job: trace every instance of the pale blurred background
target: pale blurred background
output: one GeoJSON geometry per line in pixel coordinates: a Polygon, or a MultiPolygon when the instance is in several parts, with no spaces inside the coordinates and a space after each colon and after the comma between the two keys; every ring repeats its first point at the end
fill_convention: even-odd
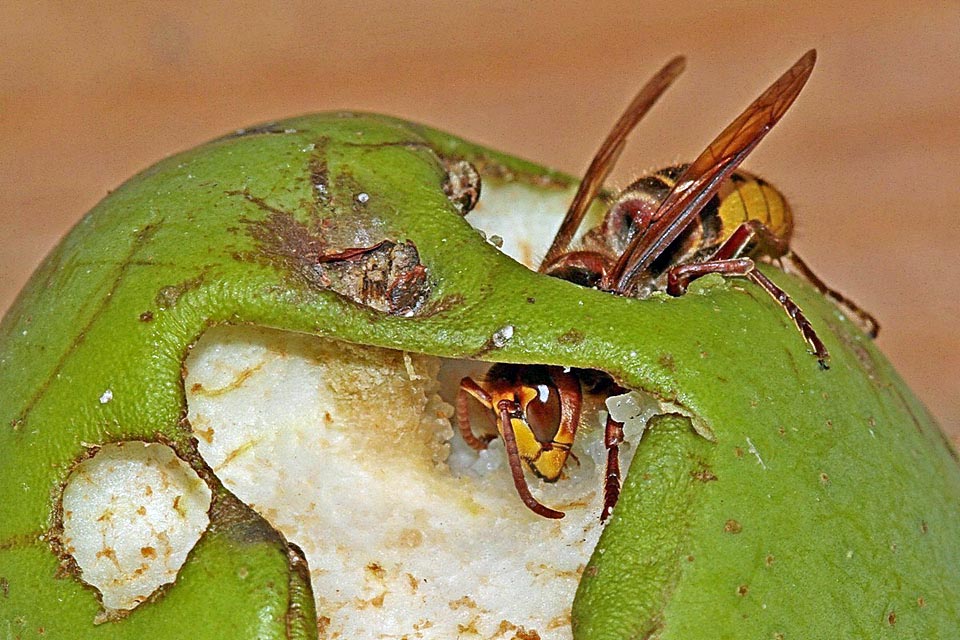
{"type": "Polygon", "coordinates": [[[348,3],[30,2],[0,2],[0,263],[0,311],[5,310],[36,265],[73,223],[110,189],[156,160],[241,126],[304,112],[346,108],[384,112],[424,122],[573,173],[582,173],[599,141],[638,86],[674,53],[688,54],[688,70],[638,130],[614,176],[620,186],[642,171],[692,158],[740,110],[808,48],[819,49],[819,65],[799,101],[745,165],[778,185],[790,197],[800,221],[794,246],[826,281],[855,299],[881,319],[880,345],[955,440],[960,437],[960,339],[958,329],[960,278],[960,4],[954,2],[810,3],[731,2],[589,3],[348,3]]]}

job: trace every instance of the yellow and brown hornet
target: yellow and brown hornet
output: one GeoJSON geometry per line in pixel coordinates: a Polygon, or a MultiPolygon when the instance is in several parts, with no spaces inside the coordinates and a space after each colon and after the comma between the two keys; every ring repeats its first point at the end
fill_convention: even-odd
{"type": "MultiPolygon", "coordinates": [[[[755,266],[758,260],[775,260],[783,267],[798,274],[841,305],[872,337],[878,332],[874,318],[820,280],[789,247],[794,217],[784,197],[764,180],[736,169],[792,105],[812,72],[817,54],[812,50],[805,54],[737,117],[691,164],[670,167],[636,180],[617,196],[600,225],[584,234],[579,247],[571,248],[575,234],[623,149],[628,134],[684,68],[684,58],[674,58],[645,85],[620,117],[595,155],[539,270],[546,274],[620,295],[642,298],[657,290],[681,296],[692,281],[711,273],[747,278],[767,292],[790,317],[823,370],[829,367],[829,352],[796,302],[755,266]]],[[[576,434],[584,392],[610,395],[625,391],[610,378],[592,371],[568,370],[548,366],[497,364],[479,382],[467,377],[461,381],[457,413],[464,439],[470,446],[481,450],[493,436],[480,438],[472,433],[466,403],[471,396],[491,410],[498,434],[504,441],[516,489],[527,506],[542,517],[559,518],[564,514],[539,503],[532,495],[524,477],[524,464],[537,476],[549,482],[559,480],[576,434]]],[[[602,520],[610,514],[620,492],[619,446],[623,439],[623,425],[608,417],[604,434],[608,457],[602,520]]]]}

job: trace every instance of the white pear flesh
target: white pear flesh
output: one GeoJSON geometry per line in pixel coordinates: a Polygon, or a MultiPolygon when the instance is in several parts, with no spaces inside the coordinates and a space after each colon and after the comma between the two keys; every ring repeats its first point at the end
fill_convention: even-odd
{"type": "Polygon", "coordinates": [[[541,638],[570,638],[570,607],[582,570],[601,532],[603,449],[600,411],[590,410],[567,470],[562,480],[549,485],[528,474],[527,480],[542,503],[566,511],[566,518],[548,521],[524,507],[513,484],[499,439],[480,454],[467,448],[451,424],[452,406],[439,393],[440,359],[257,328],[220,326],[207,332],[186,361],[189,417],[201,454],[227,488],[262,515],[306,555],[325,637],[384,638],[403,637],[450,638],[469,630],[486,638],[507,630],[538,633],[541,638]]]}
{"type": "Polygon", "coordinates": [[[64,549],[75,561],[81,572],[82,579],[98,589],[106,612],[133,609],[161,586],[173,582],[191,550],[207,527],[211,492],[199,475],[169,447],[164,444],[128,441],[103,446],[91,457],[80,462],[69,475],[62,495],[63,531],[60,541],[64,549]]]}

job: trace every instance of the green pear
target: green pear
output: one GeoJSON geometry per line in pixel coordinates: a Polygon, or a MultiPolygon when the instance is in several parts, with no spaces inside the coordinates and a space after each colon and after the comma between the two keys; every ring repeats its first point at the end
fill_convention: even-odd
{"type": "MultiPolygon", "coordinates": [[[[0,633],[9,638],[331,638],[341,611],[299,542],[227,477],[227,454],[214,461],[206,447],[223,432],[201,414],[217,369],[199,357],[239,338],[232,332],[192,350],[206,331],[269,331],[263,353],[290,355],[292,334],[314,341],[295,349],[342,358],[355,372],[339,383],[372,419],[356,430],[370,449],[345,448],[345,469],[373,469],[371,489],[336,488],[331,497],[358,508],[411,468],[429,488],[416,504],[393,504],[380,519],[462,510],[486,525],[475,533],[504,565],[537,565],[544,586],[561,564],[571,597],[553,597],[560,617],[540,628],[487,611],[476,627],[461,626],[458,637],[495,637],[482,625],[502,621],[498,637],[604,639],[651,638],[948,638],[956,634],[960,599],[960,464],[937,425],[866,335],[812,287],[767,265],[761,269],[800,305],[832,355],[829,371],[821,368],[780,306],[750,283],[710,276],[679,298],[628,299],[539,274],[494,246],[531,260],[559,222],[576,180],[423,126],[381,116],[337,113],[307,116],[244,130],[157,163],[115,190],[82,219],[37,270],[0,326],[0,633]],[[397,437],[387,417],[410,391],[442,415],[431,401],[452,361],[542,364],[601,371],[656,403],[656,415],[627,448],[632,458],[618,505],[600,534],[599,510],[568,505],[568,515],[600,537],[588,559],[570,560],[561,526],[527,511],[503,470],[487,481],[450,475],[439,430],[415,439],[397,437]],[[159,485],[175,487],[155,521],[186,535],[176,554],[133,540],[139,563],[131,570],[113,541],[121,502],[158,493],[159,485]],[[113,588],[152,570],[156,555],[170,562],[155,582],[115,595],[113,588]],[[354,392],[372,370],[386,382],[405,370],[412,385],[354,392]],[[81,556],[86,552],[108,565],[99,579],[81,556]],[[479,204],[464,217],[476,194],[469,166],[483,179],[479,204]],[[94,546],[82,552],[81,536],[93,536],[94,546]],[[487,513],[503,495],[502,512],[487,513]]],[[[374,638],[385,629],[392,586],[356,608],[374,638]]],[[[499,594],[508,602],[537,601],[539,588],[520,582],[499,594]]],[[[438,622],[408,629],[406,637],[454,637],[438,622]]],[[[461,584],[437,608],[450,612],[478,583],[461,584]]],[[[323,528],[312,537],[332,544],[362,531],[323,528]]],[[[357,569],[385,581],[396,567],[368,563],[357,569]]],[[[556,486],[575,486],[577,469],[590,470],[589,452],[556,486]]],[[[414,534],[403,539],[427,554],[445,554],[414,534]]],[[[602,430],[583,430],[583,448],[602,443],[602,430]]],[[[244,475],[255,486],[262,460],[250,458],[244,475]]],[[[317,476],[317,495],[335,479],[317,476]]]]}

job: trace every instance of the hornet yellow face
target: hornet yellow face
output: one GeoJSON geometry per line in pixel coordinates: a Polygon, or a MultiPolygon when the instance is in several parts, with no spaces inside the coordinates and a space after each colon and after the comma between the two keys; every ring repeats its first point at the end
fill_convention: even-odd
{"type": "Polygon", "coordinates": [[[534,474],[546,481],[553,482],[559,478],[570,452],[579,425],[582,396],[579,381],[576,376],[557,367],[501,364],[492,367],[483,381],[479,383],[469,378],[462,379],[457,404],[457,416],[463,438],[469,445],[478,450],[485,448],[491,437],[476,437],[470,426],[467,398],[471,396],[493,412],[498,434],[504,441],[516,487],[526,505],[540,515],[555,518],[562,517],[562,513],[540,504],[531,494],[524,478],[520,460],[524,461],[534,474]]]}
{"type": "MultiPolygon", "coordinates": [[[[556,481],[561,474],[575,437],[576,425],[564,425],[560,393],[555,385],[545,381],[522,382],[510,388],[496,384],[490,385],[489,392],[492,399],[492,407],[517,407],[506,414],[514,435],[519,456],[538,477],[550,482],[556,481]]],[[[504,424],[500,411],[495,412],[498,432],[503,438],[504,424]]],[[[535,368],[524,367],[520,374],[538,373],[535,368]]]]}

